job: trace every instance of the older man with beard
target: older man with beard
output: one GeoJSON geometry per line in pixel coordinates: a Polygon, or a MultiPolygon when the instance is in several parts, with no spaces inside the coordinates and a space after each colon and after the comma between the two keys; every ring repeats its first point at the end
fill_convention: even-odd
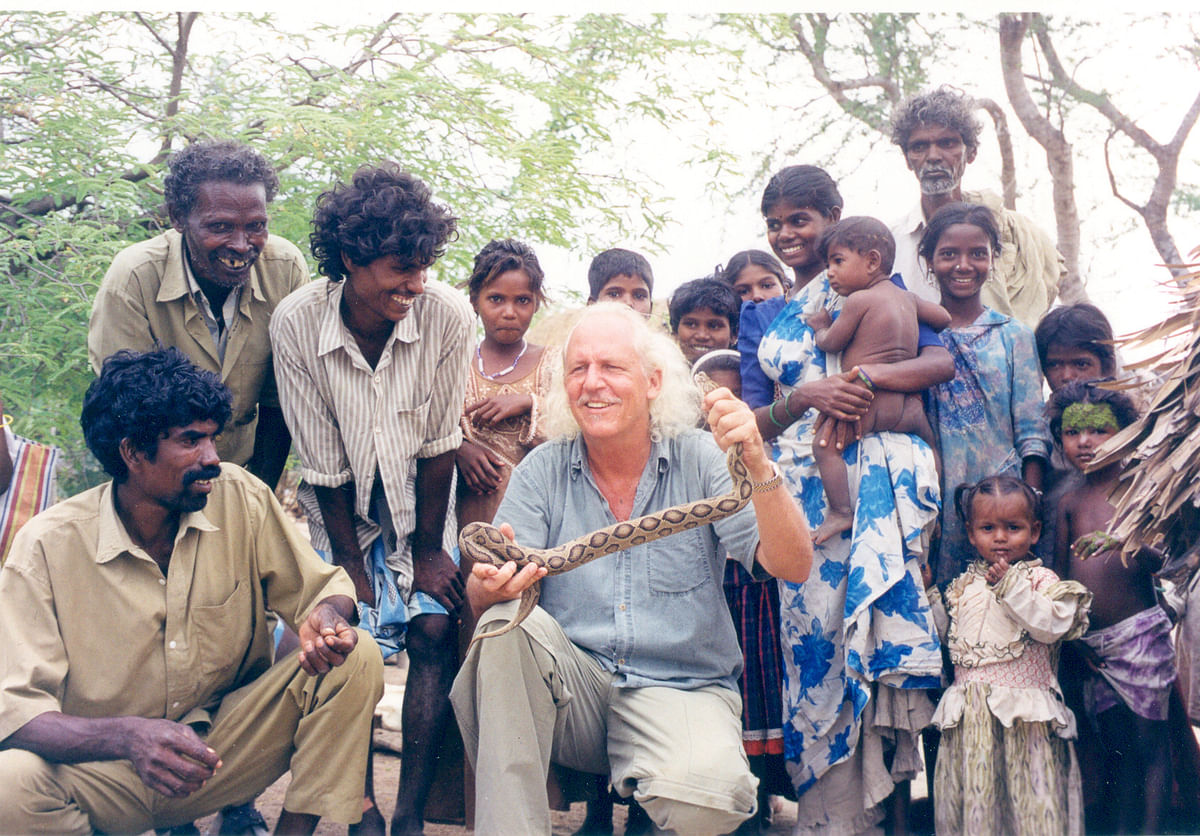
{"type": "MultiPolygon", "coordinates": [[[[721,585],[726,556],[796,583],[806,580],[813,554],[806,524],[765,450],[751,410],[724,388],[708,394],[705,404],[713,435],[696,429],[700,400],[678,347],[624,305],[600,302],[586,310],[566,341],[562,376],[547,402],[548,427],[558,438],[535,449],[517,467],[495,519],[515,542],[538,548],[555,546],[615,522],[728,491],[732,482],[721,450],[739,441],[753,486],[752,505],[723,520],[657,541],[635,545],[542,581],[540,605],[515,630],[478,641],[470,650],[450,696],[476,773],[476,835],[550,834],[545,781],[550,762],[610,776],[617,793],[637,800],[659,828],[699,836],[730,832],[755,812],[755,782],[742,745],[737,677],[743,663],[721,585]]],[[[546,574],[544,568],[478,563],[468,581],[467,594],[482,633],[508,621],[523,590],[546,574]]]]}
{"type": "Polygon", "coordinates": [[[992,277],[982,290],[983,304],[1003,314],[1014,316],[1032,329],[1059,295],[1065,304],[1087,300],[1079,279],[1067,284],[1064,262],[1050,237],[1029,218],[1005,208],[999,195],[989,191],[963,191],[961,181],[967,165],[976,159],[982,125],[973,115],[974,102],[960,91],[944,86],[903,100],[892,114],[892,141],[904,152],[907,165],[920,183],[921,199],[909,213],[890,228],[896,241],[895,271],[901,273],[907,288],[928,301],[939,302],[939,290],[927,266],[920,263],[916,250],[928,219],[945,204],[962,201],[986,205],[999,221],[1002,249],[992,268],[992,277]]]}

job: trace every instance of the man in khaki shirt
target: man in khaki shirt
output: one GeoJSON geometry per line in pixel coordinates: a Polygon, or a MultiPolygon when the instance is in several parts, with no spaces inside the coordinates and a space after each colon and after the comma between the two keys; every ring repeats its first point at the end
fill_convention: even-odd
{"type": "Polygon", "coordinates": [[[1079,278],[1069,279],[1064,262],[1051,237],[1029,218],[1004,207],[1000,196],[988,191],[968,192],[961,187],[966,167],[976,158],[982,125],[973,115],[974,101],[953,87],[944,86],[909,98],[899,104],[892,115],[892,141],[904,152],[906,164],[920,184],[920,201],[902,218],[890,227],[897,244],[893,270],[901,274],[906,288],[932,303],[940,301],[940,291],[927,266],[918,259],[918,246],[928,220],[945,204],[961,201],[985,205],[994,213],[1001,236],[1001,249],[982,291],[983,304],[1002,314],[1012,316],[1032,329],[1057,297],[1068,304],[1088,299],[1079,278]]]}
{"type": "Polygon", "coordinates": [[[284,513],[268,488],[238,467],[221,467],[213,441],[230,415],[230,395],[214,374],[197,369],[175,348],[140,354],[124,351],[108,359],[85,397],[82,419],[85,439],[113,480],[57,505],[24,526],[0,575],[0,650],[0,833],[136,832],[177,825],[253,797],[290,767],[292,777],[276,832],[311,833],[322,815],[347,824],[360,820],[372,711],[382,692],[382,660],[377,647],[355,628],[354,586],[341,568],[322,563],[284,513]],[[271,637],[264,617],[269,606],[297,630],[302,645],[295,655],[271,665],[271,637]]]}
{"type": "Polygon", "coordinates": [[[278,302],[310,278],[305,260],[294,244],[268,233],[267,205],[278,189],[278,178],[270,165],[259,153],[240,143],[225,141],[190,145],[172,156],[164,186],[166,204],[174,229],[125,249],[116,256],[95,298],[88,330],[89,361],[97,374],[105,357],[120,349],[149,350],[157,343],[179,347],[197,366],[217,373],[233,394],[233,417],[216,445],[222,460],[244,466],[274,488],[286,461],[291,442],[275,392],[268,324],[278,302]]]}

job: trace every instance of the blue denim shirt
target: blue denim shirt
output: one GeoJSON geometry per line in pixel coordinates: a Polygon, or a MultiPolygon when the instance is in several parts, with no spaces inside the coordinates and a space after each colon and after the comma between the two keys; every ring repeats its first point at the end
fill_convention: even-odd
{"type": "MultiPolygon", "coordinates": [[[[726,553],[751,568],[759,536],[752,504],[741,511],[725,520],[602,557],[568,572],[542,580],[540,605],[559,622],[568,637],[616,676],[617,687],[666,686],[689,690],[718,683],[735,690],[743,661],[722,587],[726,553]]],[[[515,469],[493,522],[512,524],[518,544],[540,548],[557,545],[617,521],[590,474],[583,439],[548,441],[528,454],[515,469]]],[[[673,439],[655,443],[636,490],[632,518],[689,501],[728,493],[732,485],[723,454],[707,432],[691,429],[673,439]]]]}

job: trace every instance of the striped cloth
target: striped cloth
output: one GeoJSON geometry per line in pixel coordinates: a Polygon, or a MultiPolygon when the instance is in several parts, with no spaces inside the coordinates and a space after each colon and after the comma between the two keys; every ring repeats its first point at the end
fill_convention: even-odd
{"type": "Polygon", "coordinates": [[[5,428],[8,450],[14,461],[12,481],[7,491],[0,494],[0,566],[5,561],[17,532],[21,526],[36,514],[48,507],[56,499],[55,480],[59,452],[56,447],[36,443],[11,433],[5,428]]]}

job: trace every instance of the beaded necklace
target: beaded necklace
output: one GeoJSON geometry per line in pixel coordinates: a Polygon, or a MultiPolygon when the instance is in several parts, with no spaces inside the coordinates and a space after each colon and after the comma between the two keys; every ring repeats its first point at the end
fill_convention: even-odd
{"type": "Polygon", "coordinates": [[[481,350],[481,344],[477,344],[476,351],[477,363],[479,374],[489,381],[493,381],[514,371],[526,352],[528,344],[522,337],[522,348],[510,366],[503,370],[490,375],[484,371],[484,365],[481,350]]]}

